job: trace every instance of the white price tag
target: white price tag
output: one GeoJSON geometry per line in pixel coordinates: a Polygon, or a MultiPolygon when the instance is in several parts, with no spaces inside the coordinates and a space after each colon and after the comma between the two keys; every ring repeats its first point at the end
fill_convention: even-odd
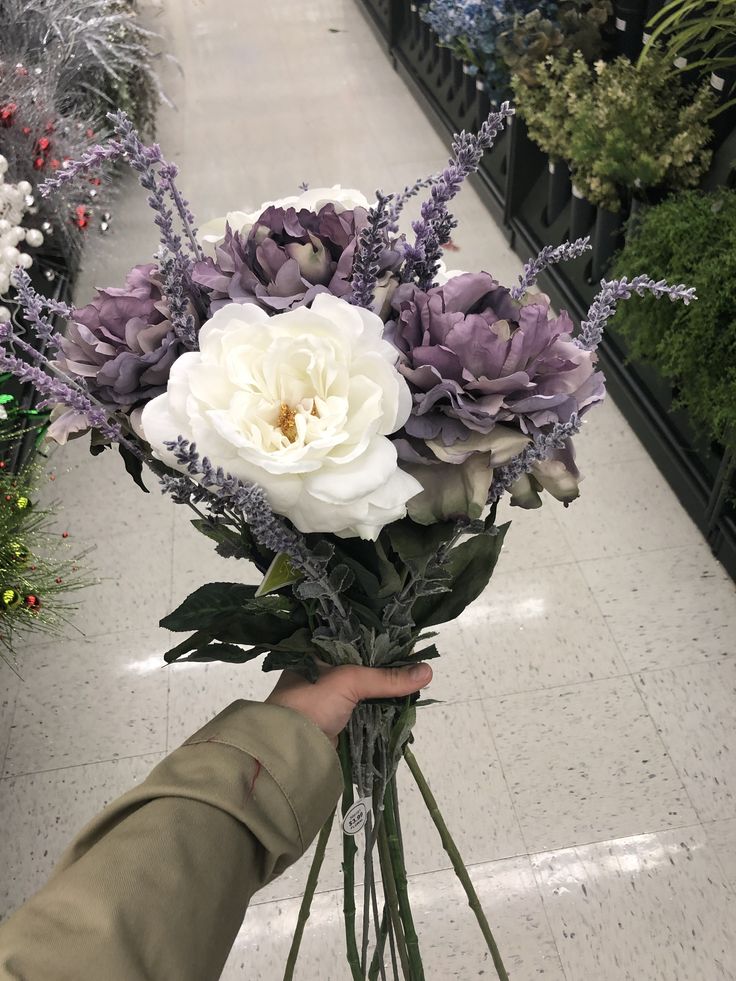
{"type": "Polygon", "coordinates": [[[688,63],[687,58],[680,56],[674,59],[674,65],[677,69],[682,70],[686,68],[688,63]]]}
{"type": "Polygon", "coordinates": [[[626,19],[616,18],[615,22],[615,26],[618,31],[625,31],[627,24],[626,19]]]}
{"type": "Polygon", "coordinates": [[[371,797],[365,797],[357,800],[349,809],[344,816],[342,824],[344,834],[351,836],[355,836],[363,829],[371,812],[371,797]]]}
{"type": "Polygon", "coordinates": [[[463,63],[463,73],[467,75],[471,75],[473,73],[470,65],[463,63]]]}
{"type": "Polygon", "coordinates": [[[710,78],[710,84],[715,90],[719,91],[723,91],[725,84],[725,78],[720,76],[713,72],[710,78]]]}
{"type": "Polygon", "coordinates": [[[484,91],[484,83],[482,79],[476,79],[476,89],[479,91],[484,91]]]}

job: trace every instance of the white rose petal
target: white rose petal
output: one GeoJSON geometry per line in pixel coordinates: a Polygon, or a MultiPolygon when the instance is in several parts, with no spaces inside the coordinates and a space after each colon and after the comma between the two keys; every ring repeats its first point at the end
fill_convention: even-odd
{"type": "Polygon", "coordinates": [[[380,317],[326,293],[318,295],[310,309],[302,307],[269,318],[256,304],[231,304],[219,309],[199,334],[200,351],[183,354],[172,366],[167,392],[145,405],[141,419],[142,431],[158,457],[174,467],[177,463],[164,444],[181,436],[196,443],[199,453],[241,480],[260,485],[274,510],[290,518],[299,530],[375,539],[384,525],[406,515],[406,501],[421,491],[421,484],[398,467],[396,449],[387,437],[405,424],[412,405],[407,383],[395,368],[397,352],[384,338],[380,317]]]}

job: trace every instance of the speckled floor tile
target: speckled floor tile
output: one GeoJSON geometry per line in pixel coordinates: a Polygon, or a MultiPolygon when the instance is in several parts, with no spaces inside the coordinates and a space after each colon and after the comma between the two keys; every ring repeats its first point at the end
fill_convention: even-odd
{"type": "Polygon", "coordinates": [[[478,690],[483,696],[494,696],[626,674],[627,669],[587,586],[575,564],[495,575],[480,598],[466,610],[456,623],[457,641],[470,656],[478,690]]]}
{"type": "Polygon", "coordinates": [[[732,981],[736,976],[736,898],[730,890],[702,828],[696,827],[620,839],[533,856],[534,867],[568,981],[732,981]]]}
{"type": "Polygon", "coordinates": [[[736,817],[723,820],[708,822],[704,827],[709,842],[717,856],[734,891],[736,894],[736,817]]]}
{"type": "Polygon", "coordinates": [[[734,729],[734,715],[736,703],[736,654],[721,661],[698,664],[666,671],[642,672],[637,678],[637,682],[673,762],[681,776],[700,819],[704,821],[736,817],[736,735],[734,729]]]}
{"type": "Polygon", "coordinates": [[[702,543],[702,536],[679,503],[652,461],[648,459],[634,459],[616,465],[592,467],[581,484],[581,496],[568,509],[560,508],[556,514],[576,559],[581,560],[633,554],[660,549],[665,545],[699,547],[702,543]]]}
{"type": "Polygon", "coordinates": [[[242,664],[181,662],[164,668],[169,678],[170,687],[169,702],[168,745],[170,751],[185,741],[190,735],[238,698],[257,700],[264,700],[276,684],[278,673],[263,673],[257,661],[242,664]]]}
{"type": "Polygon", "coordinates": [[[695,823],[698,819],[631,678],[625,677],[534,693],[514,695],[483,701],[529,852],[533,852],[585,842],[695,823]]]}
{"type": "Polygon", "coordinates": [[[8,662],[0,656],[0,776],[3,772],[5,758],[9,742],[12,722],[15,710],[17,695],[21,680],[15,670],[11,668],[8,662]]]}
{"type": "Polygon", "coordinates": [[[68,844],[93,816],[111,801],[144,779],[161,758],[162,753],[140,757],[79,766],[0,780],[0,797],[2,801],[2,831],[0,838],[0,918],[6,916],[42,886],[68,844]]]}
{"type": "Polygon", "coordinates": [[[586,415],[580,432],[575,439],[577,462],[583,474],[591,473],[601,468],[609,468],[614,464],[618,464],[638,459],[648,459],[647,452],[613,401],[609,396],[586,415]]]}
{"type": "Polygon", "coordinates": [[[5,767],[5,776],[164,751],[166,736],[167,679],[161,654],[165,648],[161,631],[149,632],[127,632],[87,641],[63,641],[37,648],[24,658],[24,680],[19,689],[5,767]]]}
{"type": "Polygon", "coordinates": [[[576,560],[572,550],[556,517],[563,506],[554,501],[549,501],[540,509],[525,511],[508,503],[508,498],[500,502],[497,514],[497,525],[511,522],[505,537],[501,554],[494,576],[525,570],[531,570],[572,563],[576,560]]]}
{"type": "MultiPolygon", "coordinates": [[[[480,700],[446,705],[431,705],[419,710],[415,731],[414,753],[436,797],[447,824],[466,863],[475,864],[517,855],[526,851],[480,700]]],[[[405,841],[408,871],[412,874],[448,868],[450,863],[425,806],[407,769],[403,766],[398,773],[399,796],[406,826],[414,829],[405,841]]]]}
{"type": "Polygon", "coordinates": [[[720,657],[736,652],[736,587],[704,542],[698,547],[662,549],[649,553],[580,563],[581,569],[630,670],[635,671],[654,668],[666,668],[720,657]]]}
{"type": "MultiPolygon", "coordinates": [[[[566,981],[528,859],[522,857],[475,866],[469,872],[497,941],[512,981],[531,981],[538,978],[548,981],[566,981]]],[[[410,877],[409,888],[426,976],[433,981],[496,976],[492,961],[463,891],[451,870],[410,877]]],[[[226,981],[247,978],[271,981],[282,976],[300,900],[264,904],[250,909],[222,977],[226,981]]],[[[350,974],[345,958],[341,890],[316,895],[305,933],[295,976],[300,981],[326,978],[332,981],[348,981],[350,974]]],[[[361,909],[361,896],[355,904],[361,909]]]]}

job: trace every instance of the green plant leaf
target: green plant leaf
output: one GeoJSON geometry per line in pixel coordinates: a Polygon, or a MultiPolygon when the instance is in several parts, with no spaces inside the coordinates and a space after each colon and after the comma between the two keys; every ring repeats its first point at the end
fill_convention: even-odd
{"type": "Polygon", "coordinates": [[[123,460],[126,471],[132,477],[134,481],[145,493],[149,493],[148,489],[145,485],[142,477],[143,465],[143,461],[133,454],[123,444],[118,444],[119,453],[123,460]]]}
{"type": "Polygon", "coordinates": [[[422,597],[416,601],[412,609],[412,615],[418,628],[424,628],[455,619],[485,588],[495,568],[509,523],[499,526],[495,534],[485,533],[476,536],[453,548],[449,553],[445,567],[452,580],[451,590],[435,597],[422,597]]]}
{"type": "Polygon", "coordinates": [[[302,574],[293,567],[286,553],[280,553],[275,556],[262,581],[255,592],[255,597],[264,596],[293,584],[302,578],[302,574]]]}
{"type": "Polygon", "coordinates": [[[167,651],[163,656],[166,663],[172,663],[182,658],[184,655],[197,648],[209,644],[213,639],[212,635],[204,631],[198,631],[184,641],[167,651]]]}
{"type": "Polygon", "coordinates": [[[221,643],[214,643],[207,646],[196,649],[186,657],[181,660],[188,662],[208,662],[245,663],[260,655],[260,651],[256,648],[245,649],[236,645],[221,643]]]}
{"type": "Polygon", "coordinates": [[[388,753],[389,759],[396,763],[400,758],[405,744],[409,738],[416,720],[416,702],[408,700],[392,729],[389,741],[388,753]]]}
{"type": "Polygon", "coordinates": [[[160,626],[173,631],[184,631],[195,630],[206,631],[215,638],[230,643],[263,644],[277,643],[291,634],[295,628],[305,624],[306,618],[303,608],[288,597],[276,595],[255,597],[255,587],[239,583],[208,583],[194,592],[174,611],[160,621],[160,626]]]}
{"type": "Polygon", "coordinates": [[[442,522],[427,526],[417,524],[408,517],[388,526],[387,533],[391,546],[404,564],[417,576],[423,575],[430,560],[434,558],[439,548],[452,537],[455,527],[453,522],[442,522]]]}

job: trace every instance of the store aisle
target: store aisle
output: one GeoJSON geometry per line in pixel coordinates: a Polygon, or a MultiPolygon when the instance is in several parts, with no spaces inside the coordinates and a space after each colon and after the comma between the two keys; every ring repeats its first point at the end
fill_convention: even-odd
{"type": "MultiPolygon", "coordinates": [[[[583,497],[567,510],[550,500],[539,512],[516,513],[497,572],[486,593],[456,623],[441,628],[432,697],[443,700],[420,713],[415,747],[472,873],[514,981],[711,981],[736,978],[736,592],[613,403],[591,414],[579,444],[583,497]]],[[[66,841],[101,805],[142,777],[163,754],[236,696],[263,697],[273,681],[251,666],[160,666],[169,639],[156,622],[198,584],[244,574],[217,556],[155,487],[145,499],[111,453],[93,461],[80,442],[55,456],[67,528],[79,546],[96,546],[90,560],[103,580],[85,594],[77,635],[24,652],[22,682],[0,662],[0,913],[14,909],[46,878],[66,841]]],[[[169,0],[156,19],[182,69],[162,67],[178,112],[162,111],[159,138],[201,220],[293,192],[301,181],[393,190],[439,168],[447,150],[387,60],[354,1],[169,0]]],[[[400,789],[408,815],[411,886],[430,981],[494,977],[493,967],[426,814],[408,785],[400,789]]],[[[226,981],[280,979],[306,873],[304,861],[257,898],[246,919],[224,975],[226,981]]],[[[155,236],[141,192],[129,181],[122,188],[111,235],[88,253],[78,300],[94,285],[113,284],[154,249],[155,236]]],[[[334,837],[305,937],[299,978],[345,981],[338,844],[334,837]]],[[[522,267],[470,188],[465,188],[457,209],[460,223],[449,265],[485,269],[511,285],[522,267]]]]}

